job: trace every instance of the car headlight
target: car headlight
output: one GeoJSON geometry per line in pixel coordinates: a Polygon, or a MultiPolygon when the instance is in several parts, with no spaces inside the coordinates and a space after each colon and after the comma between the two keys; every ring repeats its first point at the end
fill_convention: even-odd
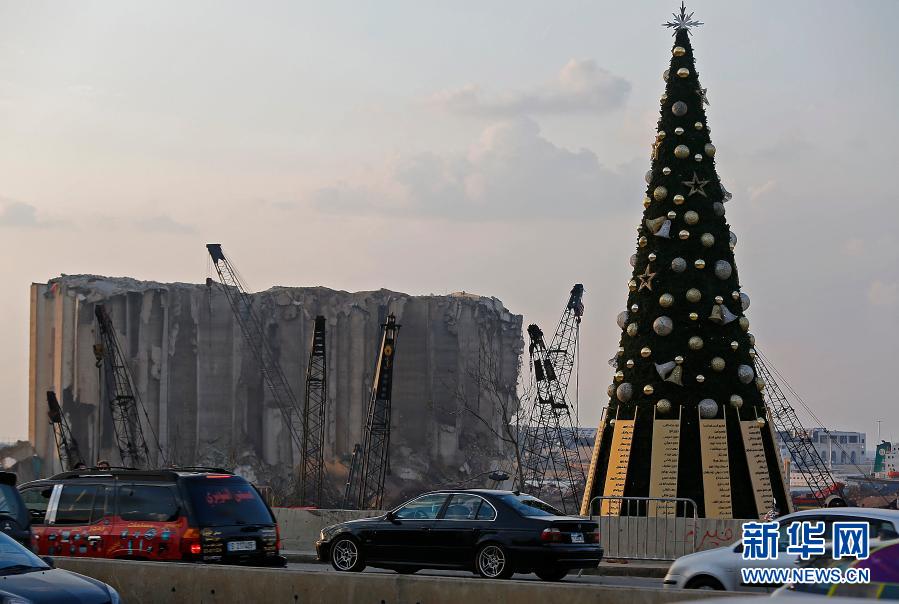
{"type": "Polygon", "coordinates": [[[121,600],[119,595],[117,591],[111,586],[107,585],[108,590],[110,598],[110,604],[121,604],[121,600]]]}

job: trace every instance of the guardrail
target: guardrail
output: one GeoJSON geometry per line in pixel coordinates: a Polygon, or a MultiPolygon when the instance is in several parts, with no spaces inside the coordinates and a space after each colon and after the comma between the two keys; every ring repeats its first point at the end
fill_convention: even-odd
{"type": "Polygon", "coordinates": [[[688,498],[597,496],[591,499],[589,506],[590,515],[598,520],[605,558],[668,561],[696,551],[697,507],[695,502],[688,498]]]}

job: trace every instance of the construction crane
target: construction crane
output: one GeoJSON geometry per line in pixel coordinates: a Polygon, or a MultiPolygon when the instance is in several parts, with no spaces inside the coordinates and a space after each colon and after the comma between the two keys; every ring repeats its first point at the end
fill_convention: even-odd
{"type": "Polygon", "coordinates": [[[530,339],[529,352],[533,368],[536,391],[534,402],[529,415],[522,454],[522,469],[521,476],[524,483],[520,488],[525,488],[534,496],[541,496],[549,485],[556,493],[558,502],[565,513],[576,513],[579,507],[580,493],[585,482],[584,472],[577,441],[577,428],[572,420],[572,414],[554,367],[550,360],[543,333],[537,325],[533,324],[528,327],[528,334],[530,339]]]}
{"type": "Polygon", "coordinates": [[[165,458],[145,408],[136,391],[132,375],[123,355],[112,321],[104,305],[98,303],[95,307],[95,315],[97,320],[99,341],[94,347],[94,352],[101,375],[101,398],[105,396],[111,412],[117,445],[123,466],[141,469],[149,468],[154,461],[165,463],[165,458]],[[150,451],[141,422],[142,415],[151,434],[155,452],[158,454],[156,460],[151,459],[150,451]]]}
{"type": "Polygon", "coordinates": [[[302,456],[303,464],[300,483],[300,501],[303,506],[321,506],[324,471],[324,438],[327,403],[326,325],[325,317],[320,315],[315,318],[311,350],[307,367],[305,393],[303,412],[303,452],[302,456]]]}
{"type": "Polygon", "coordinates": [[[80,452],[77,442],[73,435],[69,424],[62,411],[55,392],[47,391],[48,414],[49,420],[53,428],[58,455],[63,471],[69,471],[85,465],[84,459],[80,452]]]}
{"type": "Polygon", "coordinates": [[[382,338],[370,396],[367,420],[364,430],[363,445],[355,444],[344,500],[344,507],[348,509],[380,509],[383,502],[385,476],[388,468],[388,460],[390,435],[392,384],[396,343],[400,326],[396,324],[395,316],[391,313],[382,327],[382,338]]]}
{"type": "MultiPolygon", "coordinates": [[[[583,296],[585,287],[581,284],[575,284],[571,290],[568,302],[560,320],[550,345],[546,352],[546,356],[553,367],[562,392],[567,394],[567,390],[576,359],[579,336],[579,328],[584,311],[583,296]]],[[[577,400],[575,400],[575,417],[577,417],[577,400]]]]}
{"type": "Polygon", "coordinates": [[[776,369],[769,367],[770,362],[756,349],[755,365],[759,376],[765,383],[765,397],[774,428],[780,435],[790,455],[794,468],[800,472],[811,490],[810,499],[817,503],[817,507],[845,506],[845,497],[842,491],[842,483],[835,480],[811,439],[806,429],[775,378],[776,369]]]}
{"type": "Polygon", "coordinates": [[[220,244],[207,244],[206,246],[220,280],[221,288],[227,299],[244,338],[246,344],[258,364],[264,381],[281,415],[290,436],[300,455],[305,451],[303,436],[303,413],[275,354],[266,338],[264,324],[253,306],[251,297],[233,265],[225,256],[220,244]]]}

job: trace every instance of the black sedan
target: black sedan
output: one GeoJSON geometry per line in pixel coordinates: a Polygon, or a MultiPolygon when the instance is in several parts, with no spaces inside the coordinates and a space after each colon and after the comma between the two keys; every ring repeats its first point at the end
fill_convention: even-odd
{"type": "Polygon", "coordinates": [[[5,534],[0,533],[0,602],[43,604],[66,602],[85,604],[119,604],[120,600],[118,593],[110,586],[100,581],[75,573],[53,567],[49,559],[43,560],[5,534]]]}
{"type": "Polygon", "coordinates": [[[507,491],[469,489],[426,493],[379,517],[351,521],[324,528],[316,545],[318,559],[330,562],[337,571],[358,572],[369,566],[392,569],[400,573],[413,573],[421,569],[468,569],[488,578],[507,578],[516,572],[537,574],[542,580],[559,581],[572,569],[595,568],[603,557],[597,523],[586,518],[566,516],[548,504],[529,495],[507,491]]]}

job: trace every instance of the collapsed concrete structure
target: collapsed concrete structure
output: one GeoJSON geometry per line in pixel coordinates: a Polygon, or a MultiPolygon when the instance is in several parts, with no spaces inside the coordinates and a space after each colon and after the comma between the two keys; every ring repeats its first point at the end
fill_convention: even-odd
{"type": "MultiPolygon", "coordinates": [[[[100,378],[93,349],[96,339],[95,304],[106,304],[134,377],[135,386],[166,459],[182,465],[212,465],[233,468],[258,484],[272,486],[283,502],[289,502],[299,457],[223,294],[218,283],[197,284],[144,282],[131,279],[83,275],[63,276],[31,287],[31,343],[29,389],[29,437],[48,472],[59,469],[52,427],[47,422],[46,390],[55,390],[85,458],[119,461],[109,409],[100,400],[100,378]]],[[[505,417],[517,407],[516,386],[523,343],[521,316],[510,313],[498,299],[465,294],[414,296],[385,290],[351,293],[319,287],[276,287],[253,295],[253,302],[267,326],[270,342],[301,405],[314,317],[320,314],[327,318],[329,401],[325,449],[329,500],[338,504],[355,442],[361,442],[382,321],[392,311],[400,324],[394,380],[390,465],[385,498],[388,503],[421,489],[456,483],[495,467],[507,467],[513,457],[498,435],[505,417]]]]}

